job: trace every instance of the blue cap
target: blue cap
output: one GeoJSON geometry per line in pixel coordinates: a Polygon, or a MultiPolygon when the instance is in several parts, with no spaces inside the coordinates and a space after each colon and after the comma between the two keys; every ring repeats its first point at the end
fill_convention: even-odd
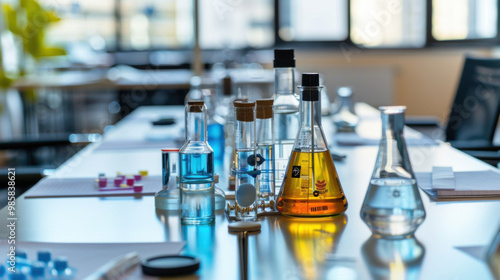
{"type": "Polygon", "coordinates": [[[67,267],[68,269],[68,263],[66,259],[67,258],[62,257],[58,257],[54,262],[54,269],[57,271],[64,271],[67,267]]]}
{"type": "Polygon", "coordinates": [[[31,276],[34,277],[41,277],[45,276],[45,264],[42,262],[35,262],[32,266],[30,272],[31,276]]]}
{"type": "Polygon", "coordinates": [[[23,273],[18,271],[13,273],[12,273],[8,275],[8,279],[11,280],[27,280],[27,276],[23,273]]]}
{"type": "Polygon", "coordinates": [[[26,251],[22,250],[16,250],[15,254],[16,258],[22,258],[27,259],[27,255],[26,251]]]}
{"type": "Polygon", "coordinates": [[[38,254],[38,261],[40,261],[46,263],[50,262],[51,260],[51,252],[49,251],[38,251],[37,256],[38,254]]]}
{"type": "Polygon", "coordinates": [[[0,264],[0,277],[3,277],[6,273],[6,269],[4,265],[0,264]]]}

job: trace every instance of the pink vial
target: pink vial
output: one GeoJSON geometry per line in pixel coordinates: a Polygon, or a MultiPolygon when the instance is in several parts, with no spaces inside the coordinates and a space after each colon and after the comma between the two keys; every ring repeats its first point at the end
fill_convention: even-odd
{"type": "Polygon", "coordinates": [[[129,186],[133,186],[134,184],[134,178],[127,178],[126,180],[126,184],[129,186]]]}
{"type": "Polygon", "coordinates": [[[122,178],[118,178],[118,177],[114,179],[114,183],[115,187],[119,187],[120,185],[123,181],[123,180],[122,178]]]}
{"type": "Polygon", "coordinates": [[[138,174],[139,175],[134,175],[134,179],[137,181],[140,181],[142,179],[142,175],[138,174]]]}
{"type": "Polygon", "coordinates": [[[107,178],[99,178],[99,183],[98,183],[100,188],[103,188],[107,186],[107,178]]]}
{"type": "Polygon", "coordinates": [[[143,185],[141,184],[136,184],[136,186],[135,184],[133,188],[134,192],[138,193],[136,192],[142,192],[143,190],[143,185]]]}

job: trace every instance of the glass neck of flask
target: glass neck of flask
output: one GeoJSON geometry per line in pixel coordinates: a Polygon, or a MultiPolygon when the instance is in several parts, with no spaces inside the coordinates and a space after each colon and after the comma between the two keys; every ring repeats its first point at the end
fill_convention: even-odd
{"type": "Polygon", "coordinates": [[[341,96],[340,99],[340,109],[343,110],[347,110],[351,111],[353,108],[353,104],[351,96],[341,96]]]}
{"type": "Polygon", "coordinates": [[[388,112],[382,111],[382,133],[383,138],[395,138],[402,137],[403,135],[404,123],[405,123],[404,118],[404,111],[398,112],[388,112]]]}
{"type": "Polygon", "coordinates": [[[320,98],[322,86],[318,86],[316,87],[299,87],[301,103],[300,104],[301,108],[300,109],[300,118],[302,126],[311,126],[315,125],[320,126],[321,124],[321,107],[320,98]]]}
{"type": "Polygon", "coordinates": [[[190,141],[201,142],[207,142],[207,115],[205,110],[201,112],[187,112],[186,121],[186,142],[190,141]]]}
{"type": "Polygon", "coordinates": [[[276,95],[293,95],[294,91],[295,77],[295,68],[290,67],[288,68],[276,68],[274,69],[275,73],[275,80],[274,84],[275,88],[274,91],[276,95]]]}

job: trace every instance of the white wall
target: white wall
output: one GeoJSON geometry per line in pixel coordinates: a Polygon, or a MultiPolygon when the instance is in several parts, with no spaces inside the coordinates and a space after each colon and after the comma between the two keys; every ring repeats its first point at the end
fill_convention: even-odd
{"type": "Polygon", "coordinates": [[[355,88],[356,100],[363,101],[375,106],[392,104],[408,106],[407,115],[431,115],[446,120],[461,73],[465,54],[470,54],[480,56],[491,56],[493,52],[491,49],[477,49],[449,48],[410,50],[378,50],[346,49],[336,48],[329,50],[296,50],[295,56],[298,70],[304,72],[319,72],[324,74],[329,93],[332,99],[338,87],[350,85],[355,88]]]}

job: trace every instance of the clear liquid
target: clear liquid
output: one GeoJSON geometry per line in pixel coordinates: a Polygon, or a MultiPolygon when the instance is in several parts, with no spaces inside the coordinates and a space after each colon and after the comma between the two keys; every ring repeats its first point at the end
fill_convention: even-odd
{"type": "MultiPolygon", "coordinates": [[[[239,187],[243,184],[247,183],[257,187],[256,184],[256,175],[252,176],[249,172],[255,171],[255,163],[253,162],[255,159],[255,150],[251,149],[237,149],[235,152],[235,168],[233,171],[236,181],[235,183],[236,187],[236,193],[240,192],[239,191],[239,187]]],[[[242,208],[239,212],[235,213],[238,220],[255,220],[257,217],[256,200],[254,203],[247,207],[242,208]]],[[[235,200],[239,205],[247,205],[247,203],[241,202],[237,194],[235,200]]]]}
{"type": "Polygon", "coordinates": [[[213,182],[214,173],[213,158],[213,153],[211,152],[209,153],[181,153],[180,156],[181,163],[180,166],[180,183],[195,184],[209,183],[213,182]]]}
{"type": "Polygon", "coordinates": [[[181,223],[186,224],[198,225],[205,224],[212,224],[215,220],[215,206],[214,185],[213,183],[203,184],[191,184],[181,183],[180,187],[181,193],[181,223]]]}
{"type": "Polygon", "coordinates": [[[255,151],[250,149],[246,149],[244,150],[235,150],[235,166],[234,173],[236,177],[236,186],[240,185],[244,183],[249,183],[255,185],[255,178],[248,173],[255,170],[255,166],[251,159],[255,155],[255,151]]]}
{"type": "Polygon", "coordinates": [[[258,145],[256,152],[258,156],[262,157],[263,163],[257,167],[262,173],[258,176],[259,194],[259,199],[266,202],[274,198],[275,192],[275,178],[274,149],[273,145],[258,145]]]}
{"type": "Polygon", "coordinates": [[[365,223],[369,226],[373,233],[381,236],[398,238],[412,235],[425,218],[425,213],[416,183],[415,179],[393,178],[385,178],[383,179],[372,179],[361,211],[361,217],[365,223]]]}
{"type": "Polygon", "coordinates": [[[293,150],[294,143],[298,133],[299,127],[299,110],[280,110],[276,110],[274,115],[275,121],[275,147],[276,149],[275,154],[276,158],[275,165],[275,180],[276,192],[278,192],[283,182],[285,176],[288,163],[291,154],[293,150]]]}

